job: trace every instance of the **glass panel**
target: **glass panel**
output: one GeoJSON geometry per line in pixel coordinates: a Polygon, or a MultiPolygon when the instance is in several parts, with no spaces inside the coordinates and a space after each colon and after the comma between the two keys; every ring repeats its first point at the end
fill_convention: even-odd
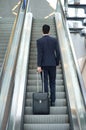
{"type": "Polygon", "coordinates": [[[72,8],[68,8],[68,16],[71,17],[75,17],[73,16],[80,17],[85,17],[86,15],[84,9],[80,9],[74,8],[76,9],[72,8]]]}

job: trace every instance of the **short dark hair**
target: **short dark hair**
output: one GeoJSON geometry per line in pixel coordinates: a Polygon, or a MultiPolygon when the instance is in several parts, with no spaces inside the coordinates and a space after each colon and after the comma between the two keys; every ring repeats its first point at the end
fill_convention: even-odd
{"type": "Polygon", "coordinates": [[[50,26],[46,24],[44,26],[43,24],[42,30],[44,34],[48,34],[50,30],[50,26]]]}

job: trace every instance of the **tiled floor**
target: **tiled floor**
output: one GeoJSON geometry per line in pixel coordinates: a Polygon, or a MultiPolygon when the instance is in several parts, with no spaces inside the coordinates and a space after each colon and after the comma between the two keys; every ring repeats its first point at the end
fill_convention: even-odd
{"type": "Polygon", "coordinates": [[[54,1],[50,0],[36,0],[36,3],[35,0],[31,0],[30,4],[31,2],[31,6],[30,9],[33,14],[34,17],[39,18],[43,18],[47,19],[48,18],[52,18],[54,16],[56,5],[57,0],[52,0],[54,1]]]}
{"type": "Polygon", "coordinates": [[[16,16],[18,9],[20,1],[21,0],[0,0],[0,17],[7,17],[14,16],[12,17],[16,16]]]}

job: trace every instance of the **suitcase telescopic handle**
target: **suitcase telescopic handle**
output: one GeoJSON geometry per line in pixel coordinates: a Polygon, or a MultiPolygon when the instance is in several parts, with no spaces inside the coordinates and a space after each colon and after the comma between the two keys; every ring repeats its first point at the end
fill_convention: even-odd
{"type": "Polygon", "coordinates": [[[40,73],[37,72],[37,92],[39,92],[39,74],[41,76],[42,88],[42,92],[44,92],[44,72],[43,71],[40,73]]]}

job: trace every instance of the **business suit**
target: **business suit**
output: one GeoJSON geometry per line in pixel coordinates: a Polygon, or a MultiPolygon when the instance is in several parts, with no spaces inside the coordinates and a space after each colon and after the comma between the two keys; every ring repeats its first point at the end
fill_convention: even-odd
{"type": "Polygon", "coordinates": [[[43,37],[37,40],[37,66],[43,67],[42,68],[44,72],[44,88],[45,92],[48,92],[48,75],[49,77],[50,92],[51,94],[51,102],[55,102],[55,90],[56,82],[55,84],[56,76],[56,67],[59,63],[60,56],[58,42],[55,38],[51,37],[48,35],[44,35],[43,37]]]}

